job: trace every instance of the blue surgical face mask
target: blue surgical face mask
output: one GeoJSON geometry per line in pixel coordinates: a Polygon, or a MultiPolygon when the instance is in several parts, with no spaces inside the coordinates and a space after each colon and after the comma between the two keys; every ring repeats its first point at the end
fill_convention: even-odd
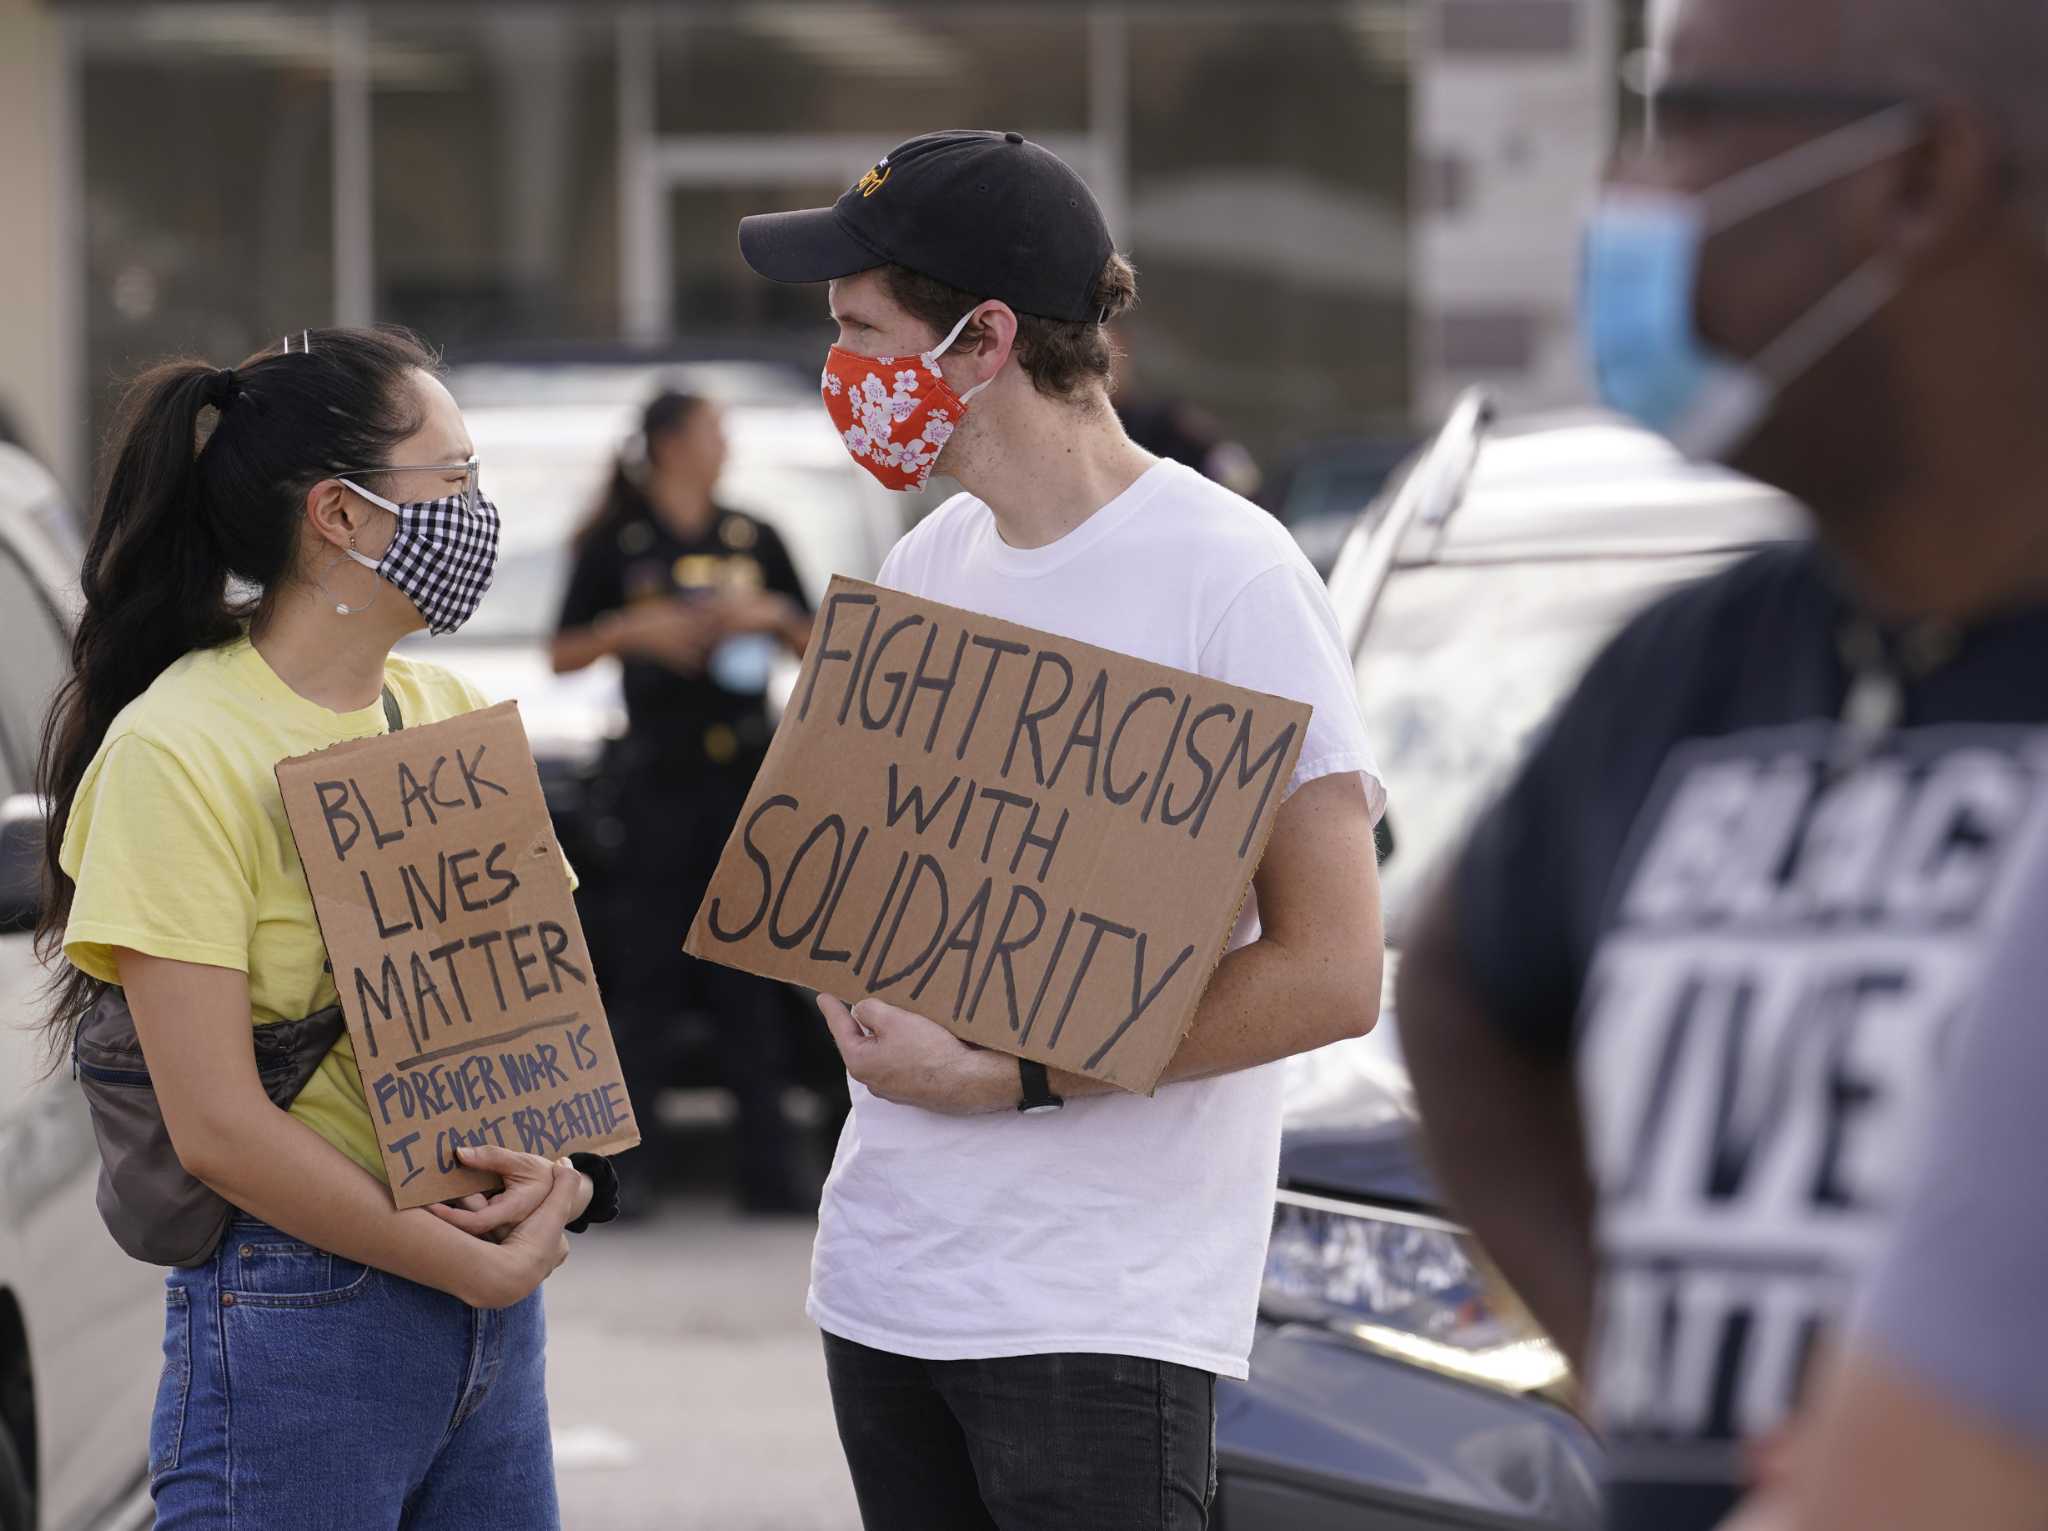
{"type": "Polygon", "coordinates": [[[1871,117],[1740,173],[1697,197],[1620,186],[1606,191],[1586,228],[1580,320],[1602,402],[1667,437],[1694,460],[1723,460],[1751,436],[1768,416],[1779,393],[1876,314],[1899,290],[1900,281],[1887,258],[1877,257],[1847,278],[1750,362],[1725,356],[1700,336],[1696,316],[1700,263],[1709,236],[1909,148],[1921,135],[1917,113],[1902,107],[1871,117]]]}

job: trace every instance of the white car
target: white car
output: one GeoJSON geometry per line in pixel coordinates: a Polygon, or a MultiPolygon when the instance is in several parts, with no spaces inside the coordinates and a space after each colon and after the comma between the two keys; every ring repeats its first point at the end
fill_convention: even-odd
{"type": "Polygon", "coordinates": [[[32,793],[34,760],[45,709],[68,664],[68,621],[77,573],[77,538],[50,477],[20,450],[0,444],[0,693],[0,1531],[68,1531],[147,1524],[146,1471],[149,1418],[161,1364],[163,1322],[162,1273],[123,1255],[104,1230],[94,1202],[99,1160],[84,1102],[65,1068],[47,1074],[41,1037],[30,1029],[39,1014],[46,975],[33,959],[31,934],[39,884],[43,815],[32,793]]]}
{"type": "MultiPolygon", "coordinates": [[[[481,466],[481,483],[503,516],[499,567],[492,589],[471,621],[451,639],[414,640],[423,656],[461,670],[494,701],[516,699],[542,768],[587,766],[625,724],[619,666],[610,659],[568,676],[553,675],[547,653],[570,568],[569,540],[603,493],[621,444],[636,431],[644,404],[665,386],[705,397],[723,406],[730,454],[717,498],[768,522],[781,535],[814,603],[835,572],[869,579],[925,501],[891,494],[853,464],[811,388],[794,373],[751,363],[717,362],[658,367],[639,365],[477,366],[454,369],[446,381],[463,410],[481,466]]],[[[784,690],[794,679],[793,663],[779,679],[784,690]]]]}

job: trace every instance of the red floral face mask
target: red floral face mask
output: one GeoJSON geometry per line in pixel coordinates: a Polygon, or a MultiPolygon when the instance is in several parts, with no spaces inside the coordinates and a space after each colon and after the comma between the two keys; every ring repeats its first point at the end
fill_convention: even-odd
{"type": "Polygon", "coordinates": [[[899,492],[925,488],[939,454],[964,418],[969,402],[988,382],[957,396],[938,369],[937,360],[954,342],[974,314],[970,310],[938,345],[918,358],[864,357],[835,345],[828,355],[821,386],[825,407],[853,458],[885,487],[899,492]]]}

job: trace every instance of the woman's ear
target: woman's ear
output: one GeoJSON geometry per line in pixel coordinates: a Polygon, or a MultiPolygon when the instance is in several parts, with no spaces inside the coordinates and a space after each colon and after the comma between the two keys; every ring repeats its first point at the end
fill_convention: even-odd
{"type": "Polygon", "coordinates": [[[306,500],[306,519],[312,535],[338,549],[350,548],[367,527],[373,506],[336,479],[324,479],[309,489],[306,500]]]}

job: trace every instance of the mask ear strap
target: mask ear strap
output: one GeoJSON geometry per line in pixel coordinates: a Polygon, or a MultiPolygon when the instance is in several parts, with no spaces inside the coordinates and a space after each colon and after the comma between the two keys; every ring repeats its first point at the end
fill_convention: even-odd
{"type": "Polygon", "coordinates": [[[950,349],[971,320],[977,315],[979,309],[969,309],[956,323],[946,336],[931,349],[924,354],[924,359],[929,364],[935,365],[937,359],[950,349]]]}
{"type": "MultiPolygon", "coordinates": [[[[404,518],[401,509],[398,505],[364,488],[347,478],[341,478],[336,480],[371,503],[388,511],[399,518],[402,525],[404,518]]],[[[380,568],[379,562],[369,558],[359,552],[352,545],[344,551],[344,555],[364,567],[374,571],[380,568]]]]}
{"type": "Polygon", "coordinates": [[[341,478],[336,480],[373,504],[394,514],[402,517],[401,506],[364,488],[347,478],[341,478]]]}
{"type": "MultiPolygon", "coordinates": [[[[933,371],[938,371],[937,360],[947,352],[980,309],[969,309],[942,340],[922,357],[925,362],[933,371]]],[[[995,381],[993,376],[958,396],[964,406],[995,381]]]]}
{"type": "Polygon", "coordinates": [[[1915,146],[1927,134],[1922,115],[1916,106],[1903,105],[1864,118],[1733,175],[1701,194],[1708,232],[1719,232],[1915,146]]]}

